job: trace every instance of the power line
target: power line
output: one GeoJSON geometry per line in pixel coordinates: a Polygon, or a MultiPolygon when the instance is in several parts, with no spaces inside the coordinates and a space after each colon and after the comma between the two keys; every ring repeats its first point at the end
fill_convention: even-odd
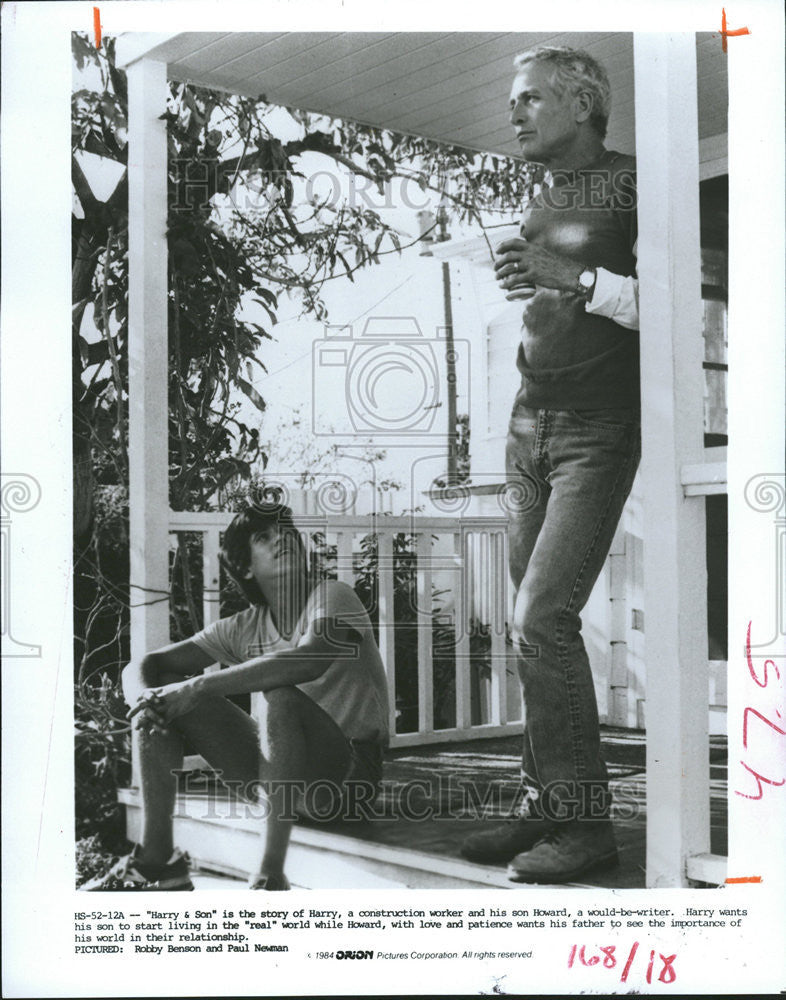
{"type": "MultiPolygon", "coordinates": [[[[388,292],[364,311],[349,322],[346,326],[352,326],[360,319],[376,308],[397,291],[411,280],[414,275],[410,274],[403,281],[388,292]]],[[[282,372],[311,355],[311,350],[297,357],[273,372],[267,373],[263,378],[270,378],[282,372]]]]}

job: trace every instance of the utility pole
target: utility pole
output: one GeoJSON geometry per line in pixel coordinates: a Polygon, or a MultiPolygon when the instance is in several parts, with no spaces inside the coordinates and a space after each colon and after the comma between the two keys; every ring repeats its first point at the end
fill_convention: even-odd
{"type": "MultiPolygon", "coordinates": [[[[456,358],[453,329],[450,265],[448,261],[442,261],[444,323],[445,339],[447,417],[448,425],[447,440],[448,448],[446,478],[448,487],[456,485],[458,478],[458,440],[457,407],[456,358]]],[[[439,206],[436,217],[432,213],[424,210],[418,213],[421,230],[426,247],[420,256],[433,256],[430,245],[434,243],[447,241],[450,237],[447,231],[447,214],[443,206],[439,206]]]]}

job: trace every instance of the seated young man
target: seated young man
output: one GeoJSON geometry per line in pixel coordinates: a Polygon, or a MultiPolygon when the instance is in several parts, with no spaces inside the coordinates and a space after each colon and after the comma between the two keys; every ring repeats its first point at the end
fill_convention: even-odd
{"type": "Polygon", "coordinates": [[[360,600],[348,585],[329,580],[314,584],[309,577],[305,550],[288,508],[274,504],[250,508],[233,519],[222,540],[222,562],[252,605],[246,610],[212,624],[189,639],[152,652],[124,668],[123,687],[137,743],[142,805],[142,837],[129,856],[85,889],[192,890],[187,858],[172,843],[177,770],[182,767],[185,741],[221,774],[222,779],[252,802],[261,786],[268,800],[264,853],[250,888],[273,890],[290,888],[283,868],[295,812],[325,817],[325,802],[309,792],[346,792],[346,781],[368,783],[364,798],[375,795],[381,776],[383,750],[388,741],[388,699],[386,678],[370,622],[360,600]],[[225,696],[261,691],[259,718],[254,719],[225,696]],[[217,662],[228,666],[218,672],[204,673],[205,668],[217,662]]]}

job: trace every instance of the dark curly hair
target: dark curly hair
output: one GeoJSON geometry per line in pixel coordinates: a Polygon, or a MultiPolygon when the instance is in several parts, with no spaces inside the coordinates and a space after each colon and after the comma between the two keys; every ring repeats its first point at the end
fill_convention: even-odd
{"type": "Polygon", "coordinates": [[[290,531],[299,549],[305,570],[307,566],[306,550],[299,532],[294,524],[292,510],[286,505],[275,503],[260,503],[251,505],[236,515],[224,533],[221,544],[220,560],[232,582],[251,604],[265,606],[267,602],[255,580],[246,576],[250,565],[251,543],[269,529],[272,524],[277,524],[281,530],[290,531]]]}

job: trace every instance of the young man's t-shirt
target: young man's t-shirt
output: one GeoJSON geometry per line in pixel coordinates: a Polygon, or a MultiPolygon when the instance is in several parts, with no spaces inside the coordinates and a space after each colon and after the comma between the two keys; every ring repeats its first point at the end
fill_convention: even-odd
{"type": "Polygon", "coordinates": [[[219,620],[193,636],[192,641],[217,662],[227,665],[235,665],[256,657],[297,646],[308,631],[310,624],[322,619],[330,630],[332,623],[352,629],[360,642],[348,645],[346,654],[336,656],[322,675],[313,681],[303,682],[296,686],[333,718],[347,738],[370,742],[383,746],[388,745],[388,697],[387,680],[368,616],[355,592],[348,585],[334,581],[322,581],[310,594],[304,611],[291,637],[287,640],[276,631],[267,607],[253,606],[230,617],[219,620]]]}

